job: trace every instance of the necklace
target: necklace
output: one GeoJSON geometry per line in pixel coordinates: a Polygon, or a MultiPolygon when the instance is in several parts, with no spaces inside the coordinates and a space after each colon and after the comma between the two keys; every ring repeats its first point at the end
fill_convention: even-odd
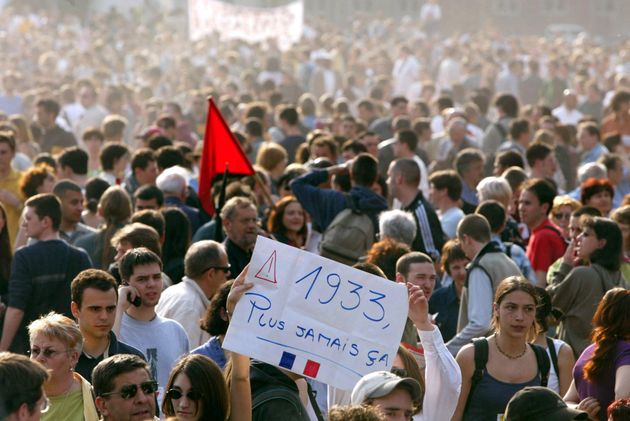
{"type": "Polygon", "coordinates": [[[495,334],[494,338],[494,342],[499,352],[506,357],[510,359],[515,360],[520,358],[526,353],[527,349],[527,344],[525,344],[523,351],[519,354],[515,356],[513,356],[505,352],[501,349],[497,340],[497,336],[495,334]]]}

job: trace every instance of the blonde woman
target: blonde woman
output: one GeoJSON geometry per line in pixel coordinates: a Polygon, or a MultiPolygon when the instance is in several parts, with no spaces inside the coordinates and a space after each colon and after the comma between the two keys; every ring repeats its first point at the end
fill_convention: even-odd
{"type": "Polygon", "coordinates": [[[554,199],[551,211],[551,221],[562,230],[562,233],[565,239],[570,240],[569,224],[571,215],[573,212],[582,206],[579,201],[576,200],[567,195],[557,196],[554,199]]]}
{"type": "Polygon", "coordinates": [[[74,321],[63,315],[52,312],[32,322],[28,327],[30,342],[30,357],[44,366],[50,372],[50,377],[44,385],[44,390],[50,402],[50,408],[42,417],[43,421],[63,420],[70,421],[97,421],[98,417],[91,390],[91,384],[79,374],[74,372],[74,368],[82,351],[83,339],[78,326],[74,321]]]}

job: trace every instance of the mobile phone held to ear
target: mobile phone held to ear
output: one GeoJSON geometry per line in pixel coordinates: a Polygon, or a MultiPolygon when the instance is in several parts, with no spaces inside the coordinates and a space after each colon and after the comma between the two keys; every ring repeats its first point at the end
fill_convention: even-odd
{"type": "Polygon", "coordinates": [[[139,307],[141,304],[141,299],[137,294],[134,300],[131,300],[131,293],[128,293],[127,295],[127,299],[130,303],[136,307],[139,307]]]}

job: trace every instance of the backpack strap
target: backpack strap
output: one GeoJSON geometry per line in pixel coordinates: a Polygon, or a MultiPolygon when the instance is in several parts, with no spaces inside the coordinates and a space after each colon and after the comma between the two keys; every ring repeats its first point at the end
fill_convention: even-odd
{"type": "Polygon", "coordinates": [[[507,132],[505,128],[499,122],[495,122],[493,125],[497,130],[501,136],[502,138],[502,143],[507,137],[507,132]]]}
{"type": "Polygon", "coordinates": [[[465,413],[470,405],[472,395],[476,387],[483,377],[488,359],[489,345],[487,340],[485,337],[473,338],[475,368],[471,381],[471,386],[468,395],[465,407],[465,413]]]}
{"type": "Polygon", "coordinates": [[[558,359],[553,339],[547,336],[546,339],[547,344],[549,352],[549,354],[551,357],[551,361],[553,365],[555,372],[559,379],[559,374],[558,359]]]}
{"type": "Polygon", "coordinates": [[[550,363],[549,358],[546,351],[541,347],[537,345],[529,343],[535,353],[539,371],[541,379],[541,386],[547,387],[549,377],[550,367],[550,363]]]}

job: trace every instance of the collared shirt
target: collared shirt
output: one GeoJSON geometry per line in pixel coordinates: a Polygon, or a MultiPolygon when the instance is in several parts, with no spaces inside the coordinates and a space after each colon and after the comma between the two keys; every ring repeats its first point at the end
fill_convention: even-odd
{"type": "Polygon", "coordinates": [[[98,356],[92,356],[84,352],[80,354],[75,370],[78,373],[83,377],[91,382],[93,368],[100,362],[107,357],[119,354],[129,354],[136,355],[145,360],[145,356],[140,351],[133,347],[122,342],[118,341],[114,333],[110,330],[109,335],[109,345],[106,351],[102,354],[98,356]]]}
{"type": "Polygon", "coordinates": [[[76,227],[74,231],[67,232],[60,230],[59,233],[60,238],[65,241],[69,244],[73,245],[78,239],[87,234],[96,232],[97,230],[89,226],[79,222],[76,227]]]}
{"type": "Polygon", "coordinates": [[[181,282],[164,290],[156,309],[156,313],[162,317],[175,320],[180,323],[186,332],[189,340],[190,349],[196,348],[203,344],[210,339],[210,335],[199,327],[199,320],[203,317],[210,302],[197,282],[190,278],[184,276],[181,282]]]}
{"type": "Polygon", "coordinates": [[[597,143],[593,148],[587,151],[583,151],[581,155],[581,159],[580,166],[588,163],[596,162],[602,155],[609,153],[608,149],[603,145],[601,143],[597,143]]]}

